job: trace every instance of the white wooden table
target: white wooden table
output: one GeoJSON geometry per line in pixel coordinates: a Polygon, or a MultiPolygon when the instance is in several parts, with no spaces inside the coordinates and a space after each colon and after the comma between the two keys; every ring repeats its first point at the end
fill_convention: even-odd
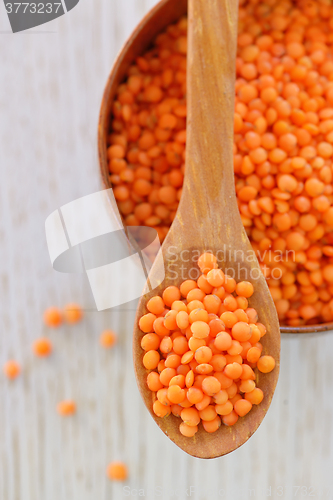
{"type": "Polygon", "coordinates": [[[191,458],[177,448],[160,432],[141,402],[134,378],[131,354],[131,338],[135,303],[121,310],[98,313],[94,308],[90,290],[82,276],[56,273],[50,265],[44,233],[44,223],[47,216],[61,205],[99,189],[96,138],[98,113],[104,85],[115,55],[143,14],[156,2],[152,0],[82,0],[72,12],[48,24],[13,36],[2,3],[0,7],[0,164],[1,168],[0,195],[0,309],[0,365],[10,358],[16,358],[23,366],[22,376],[11,382],[0,375],[0,500],[119,500],[123,498],[194,498],[198,500],[265,498],[298,498],[333,499],[333,369],[333,333],[310,335],[306,337],[284,336],[282,340],[281,376],[270,412],[255,435],[241,448],[227,457],[209,461],[191,458]],[[85,319],[80,325],[49,331],[42,325],[42,312],[49,305],[61,306],[70,301],[79,301],[86,309],[85,319]],[[116,484],[106,480],[105,471],[108,462],[123,459],[129,466],[129,480],[124,484],[116,484]],[[36,359],[31,352],[32,340],[46,334],[54,343],[54,354],[48,359],[36,359]],[[103,350],[98,343],[99,334],[104,327],[114,328],[119,334],[119,344],[111,351],[103,350]],[[78,410],[74,418],[60,419],[55,410],[57,402],[66,398],[76,399],[78,410]]]}

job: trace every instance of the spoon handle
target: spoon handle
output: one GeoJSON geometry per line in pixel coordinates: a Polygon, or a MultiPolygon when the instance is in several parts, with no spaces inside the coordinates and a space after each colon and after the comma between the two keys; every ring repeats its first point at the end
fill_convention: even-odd
{"type": "Polygon", "coordinates": [[[223,205],[231,204],[238,213],[235,196],[233,164],[233,129],[234,115],[235,69],[237,34],[238,0],[189,0],[189,13],[187,71],[188,79],[188,111],[187,126],[188,131],[186,157],[186,172],[182,198],[182,203],[188,207],[192,205],[198,217],[204,219],[206,215],[216,214],[217,209],[223,218],[223,205]]]}

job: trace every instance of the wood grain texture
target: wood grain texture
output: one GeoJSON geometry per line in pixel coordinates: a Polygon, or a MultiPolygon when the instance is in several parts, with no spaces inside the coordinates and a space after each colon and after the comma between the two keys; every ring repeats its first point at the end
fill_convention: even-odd
{"type": "Polygon", "coordinates": [[[315,500],[332,498],[333,435],[331,429],[333,415],[331,354],[333,349],[333,334],[283,337],[280,379],[269,413],[255,435],[241,448],[228,456],[210,461],[202,461],[187,456],[160,432],[141,401],[133,373],[131,348],[135,303],[124,310],[96,313],[87,283],[79,276],[56,273],[51,269],[44,236],[44,221],[51,212],[63,204],[100,189],[96,142],[98,115],[104,86],[117,52],[141,18],[155,2],[151,0],[83,0],[66,16],[35,30],[36,34],[25,33],[12,35],[4,10],[0,4],[1,69],[0,76],[0,250],[1,254],[0,285],[0,365],[13,356],[23,364],[23,375],[12,384],[0,375],[0,500],[118,500],[124,498],[142,498],[134,490],[143,489],[147,500],[184,498],[192,485],[191,497],[197,500],[268,498],[278,499],[277,488],[284,487],[282,499],[303,498],[293,487],[302,485],[315,500]],[[43,309],[51,304],[60,305],[73,300],[80,301],[86,308],[86,317],[82,325],[50,332],[43,327],[41,320],[43,309]],[[134,493],[126,497],[122,485],[110,483],[104,476],[107,462],[120,458],[127,462],[131,474],[126,484],[134,493]],[[35,360],[31,352],[31,342],[41,335],[48,335],[54,343],[54,355],[47,360],[35,360]],[[55,410],[56,402],[65,397],[75,397],[79,412],[73,419],[59,420],[55,410]],[[101,350],[98,344],[99,332],[106,327],[115,328],[119,333],[119,344],[112,353],[101,350]]]}

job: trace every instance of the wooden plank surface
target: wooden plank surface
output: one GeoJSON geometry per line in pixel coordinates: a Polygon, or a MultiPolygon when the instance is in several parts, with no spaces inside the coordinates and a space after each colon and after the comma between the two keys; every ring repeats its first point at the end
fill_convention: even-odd
{"type": "Polygon", "coordinates": [[[0,187],[0,364],[13,357],[22,364],[22,376],[10,383],[0,375],[0,500],[117,500],[124,498],[194,498],[198,500],[249,498],[333,498],[333,432],[332,363],[333,333],[310,335],[306,337],[284,336],[282,341],[281,376],[270,412],[255,435],[241,448],[229,456],[211,461],[202,461],[187,456],[173,445],[159,430],[141,403],[132,368],[131,341],[135,304],[102,313],[95,312],[90,290],[83,276],[56,273],[51,267],[45,242],[44,223],[47,216],[62,205],[99,189],[96,138],[98,112],[104,85],[115,55],[131,31],[146,11],[156,2],[152,0],[81,0],[78,6],[64,17],[26,33],[12,34],[4,9],[0,4],[0,170],[1,174],[0,187]],[[51,305],[61,306],[70,301],[78,301],[85,306],[85,318],[81,325],[50,331],[43,326],[41,318],[44,308],[51,305]],[[106,479],[105,470],[108,462],[122,458],[128,465],[130,474],[125,484],[113,484],[106,479]],[[35,359],[31,351],[32,341],[43,335],[49,336],[54,345],[54,353],[48,360],[35,359]],[[108,353],[98,345],[99,333],[108,326],[119,332],[119,344],[108,353]],[[65,398],[75,398],[79,410],[74,418],[60,419],[55,410],[57,402],[65,398]]]}

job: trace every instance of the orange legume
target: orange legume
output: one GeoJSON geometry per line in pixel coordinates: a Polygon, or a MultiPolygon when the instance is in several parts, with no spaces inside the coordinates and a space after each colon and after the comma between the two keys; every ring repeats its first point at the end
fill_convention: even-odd
{"type": "Polygon", "coordinates": [[[202,321],[195,321],[191,326],[191,331],[194,337],[200,339],[202,339],[208,337],[210,330],[209,325],[206,323],[202,321]]]}
{"type": "Polygon", "coordinates": [[[226,390],[222,389],[220,391],[213,396],[214,401],[217,405],[221,405],[226,403],[228,400],[228,394],[226,390]]]}
{"type": "Polygon", "coordinates": [[[83,313],[82,309],[79,305],[74,303],[70,303],[65,306],[64,311],[64,319],[69,323],[73,324],[80,321],[83,317],[83,313]]]}
{"type": "Polygon", "coordinates": [[[215,339],[214,344],[217,349],[223,351],[227,351],[232,345],[233,340],[232,339],[231,335],[226,332],[222,332],[218,333],[215,339]]]}
{"type": "Polygon", "coordinates": [[[34,352],[36,356],[42,357],[47,356],[51,353],[52,349],[52,345],[50,341],[48,339],[44,338],[40,338],[33,343],[33,352],[34,352]]]}
{"type": "Polygon", "coordinates": [[[170,306],[171,306],[174,301],[176,301],[180,300],[181,296],[180,290],[176,287],[175,286],[171,286],[167,288],[166,288],[163,293],[163,298],[165,305],[170,306]]]}
{"type": "Polygon", "coordinates": [[[260,388],[256,388],[251,392],[249,392],[245,394],[245,399],[252,403],[253,404],[260,404],[260,403],[263,399],[264,395],[262,390],[260,388]]]}
{"type": "Polygon", "coordinates": [[[224,416],[229,414],[232,412],[233,408],[233,404],[229,401],[228,401],[225,403],[216,405],[216,412],[220,415],[224,416]]]}
{"type": "Polygon", "coordinates": [[[149,373],[147,377],[147,384],[150,390],[154,392],[156,392],[164,387],[163,386],[163,385],[157,372],[153,372],[153,371],[149,373]]]}
{"type": "Polygon", "coordinates": [[[207,274],[207,279],[208,283],[214,287],[219,287],[223,285],[224,281],[224,274],[222,270],[218,269],[211,269],[207,274]]]}
{"type": "Polygon", "coordinates": [[[160,355],[157,351],[153,350],[147,351],[143,358],[143,362],[144,366],[148,369],[152,369],[156,368],[160,360],[160,355]]]}
{"type": "Polygon", "coordinates": [[[204,395],[203,391],[199,388],[195,387],[190,387],[187,394],[187,398],[191,404],[195,404],[199,403],[203,400],[204,396],[204,395]]]}
{"type": "Polygon", "coordinates": [[[10,360],[6,362],[3,367],[3,371],[7,378],[12,379],[14,379],[20,374],[21,370],[19,363],[14,360],[10,360]]]}
{"type": "Polygon", "coordinates": [[[235,403],[234,408],[235,412],[240,416],[242,417],[244,416],[251,410],[252,406],[251,402],[245,399],[240,399],[235,403]]]}
{"type": "Polygon", "coordinates": [[[225,375],[229,378],[235,380],[233,379],[237,379],[241,376],[242,372],[242,368],[241,365],[237,362],[228,363],[224,370],[225,375]]]}
{"type": "Polygon", "coordinates": [[[202,420],[202,424],[205,431],[209,433],[213,433],[217,431],[221,425],[221,420],[219,416],[217,415],[213,420],[209,421],[202,420]]]}
{"type": "MultiPolygon", "coordinates": [[[[197,281],[186,280],[178,287],[170,286],[163,291],[162,297],[156,296],[147,301],[147,308],[150,312],[143,315],[139,320],[140,328],[144,333],[141,339],[141,346],[144,352],[142,364],[148,370],[146,382],[148,388],[157,398],[153,404],[153,411],[157,417],[163,418],[169,416],[171,412],[182,420],[179,430],[185,437],[193,437],[201,423],[205,431],[211,433],[216,431],[222,423],[229,426],[235,424],[239,417],[244,417],[251,409],[253,404],[259,404],[263,398],[263,391],[256,387],[256,370],[267,373],[274,369],[275,359],[268,355],[262,355],[261,337],[266,334],[266,327],[258,321],[258,315],[255,309],[251,308],[246,297],[251,298],[254,290],[250,282],[237,282],[219,272],[216,259],[210,252],[201,256],[198,262],[203,273],[197,281]],[[224,307],[220,298],[211,293],[214,285],[219,287],[221,295],[234,300],[238,308],[233,312],[224,310],[220,315],[220,309],[224,307]],[[212,305],[217,298],[220,317],[212,311],[212,305]],[[156,333],[143,331],[152,325],[156,333]],[[181,294],[186,298],[180,301],[181,294]]],[[[308,286],[308,274],[297,277],[303,288],[308,286]]],[[[331,270],[327,269],[327,277],[331,276],[331,270]]],[[[289,277],[286,282],[294,282],[289,277]]],[[[314,292],[310,289],[307,296],[314,292]]]]}
{"type": "Polygon", "coordinates": [[[194,406],[200,411],[208,407],[208,406],[211,402],[211,397],[207,395],[204,395],[203,400],[198,403],[194,406]]]}
{"type": "Polygon", "coordinates": [[[258,360],[257,365],[258,369],[263,373],[267,373],[272,371],[274,369],[275,365],[275,361],[273,357],[269,356],[263,356],[258,360]]]}
{"type": "Polygon", "coordinates": [[[147,304],[147,308],[149,312],[154,314],[155,315],[163,314],[161,313],[164,311],[165,305],[163,299],[159,296],[155,296],[150,299],[147,304]]]}
{"type": "Polygon", "coordinates": [[[58,308],[52,307],[45,310],[43,318],[46,325],[50,327],[59,327],[62,322],[62,316],[61,312],[58,308]]]}
{"type": "Polygon", "coordinates": [[[149,332],[152,328],[153,329],[155,333],[162,337],[170,334],[170,330],[164,325],[164,317],[157,317],[159,318],[154,317],[157,319],[153,320],[153,327],[148,330],[149,332]]]}
{"type": "Polygon", "coordinates": [[[246,323],[241,321],[237,322],[232,328],[232,334],[233,338],[239,341],[243,342],[249,340],[251,336],[251,330],[250,326],[246,323]]]}
{"type": "Polygon", "coordinates": [[[119,462],[113,462],[108,465],[107,470],[107,478],[113,481],[124,481],[128,478],[128,473],[126,465],[122,462],[117,461],[119,462]]]}
{"type": "Polygon", "coordinates": [[[144,335],[141,340],[141,347],[146,351],[153,350],[157,350],[160,344],[161,340],[159,336],[157,334],[153,333],[149,333],[149,334],[144,335]]]}
{"type": "Polygon", "coordinates": [[[164,406],[169,406],[170,404],[170,402],[168,398],[168,389],[164,387],[163,388],[158,390],[156,394],[157,396],[158,401],[164,406]]]}
{"type": "Polygon", "coordinates": [[[194,408],[187,408],[182,410],[181,414],[181,418],[188,426],[193,427],[197,426],[200,422],[200,418],[198,410],[194,408]]]}
{"type": "Polygon", "coordinates": [[[69,416],[75,414],[76,410],[76,405],[74,401],[70,400],[65,400],[60,402],[59,402],[57,406],[57,412],[62,416],[69,416]]]}
{"type": "Polygon", "coordinates": [[[171,411],[170,406],[168,405],[163,405],[160,401],[156,400],[153,405],[153,411],[155,414],[157,416],[161,418],[165,417],[170,415],[171,411]]]}
{"type": "Polygon", "coordinates": [[[155,315],[151,313],[148,313],[141,318],[140,319],[139,326],[142,331],[146,333],[148,333],[153,331],[153,326],[155,319],[156,321],[156,317],[155,315]]]}
{"type": "Polygon", "coordinates": [[[216,257],[212,254],[210,253],[204,253],[199,257],[198,261],[198,265],[202,273],[205,274],[214,269],[217,268],[217,261],[216,257]]]}
{"type": "Polygon", "coordinates": [[[170,385],[167,391],[167,397],[171,404],[178,404],[184,401],[186,394],[184,390],[185,389],[183,389],[177,385],[170,385]]]}
{"type": "Polygon", "coordinates": [[[219,381],[214,377],[212,376],[208,376],[203,380],[202,385],[202,389],[205,394],[209,396],[213,396],[218,393],[221,389],[221,385],[219,381]]]}
{"type": "Polygon", "coordinates": [[[181,357],[178,355],[171,353],[169,354],[168,354],[165,362],[165,366],[169,368],[178,368],[178,367],[181,363],[181,357]]]}
{"type": "Polygon", "coordinates": [[[226,327],[231,328],[235,325],[238,321],[237,315],[232,312],[230,312],[226,311],[222,313],[220,319],[222,320],[226,327]]]}
{"type": "Polygon", "coordinates": [[[233,410],[227,415],[222,417],[222,420],[225,425],[230,426],[234,425],[238,420],[238,414],[233,410]]]}
{"type": "MultiPolygon", "coordinates": [[[[101,333],[99,341],[102,347],[107,348],[111,348],[116,343],[117,339],[116,333],[111,330],[105,330],[101,333]]],[[[159,339],[157,335],[153,334],[148,334],[144,337],[147,337],[145,341],[156,339],[154,345],[156,349],[158,348],[159,344],[159,339]],[[148,335],[152,335],[149,338],[148,335]]],[[[141,348],[145,344],[141,342],[141,348]]]]}
{"type": "Polygon", "coordinates": [[[176,370],[173,368],[167,367],[163,369],[160,374],[160,380],[165,386],[169,386],[169,384],[171,380],[175,375],[176,377],[176,370]]]}
{"type": "Polygon", "coordinates": [[[185,436],[186,437],[193,437],[196,433],[198,431],[198,427],[196,426],[189,426],[184,422],[182,422],[179,427],[181,434],[185,436]]]}

